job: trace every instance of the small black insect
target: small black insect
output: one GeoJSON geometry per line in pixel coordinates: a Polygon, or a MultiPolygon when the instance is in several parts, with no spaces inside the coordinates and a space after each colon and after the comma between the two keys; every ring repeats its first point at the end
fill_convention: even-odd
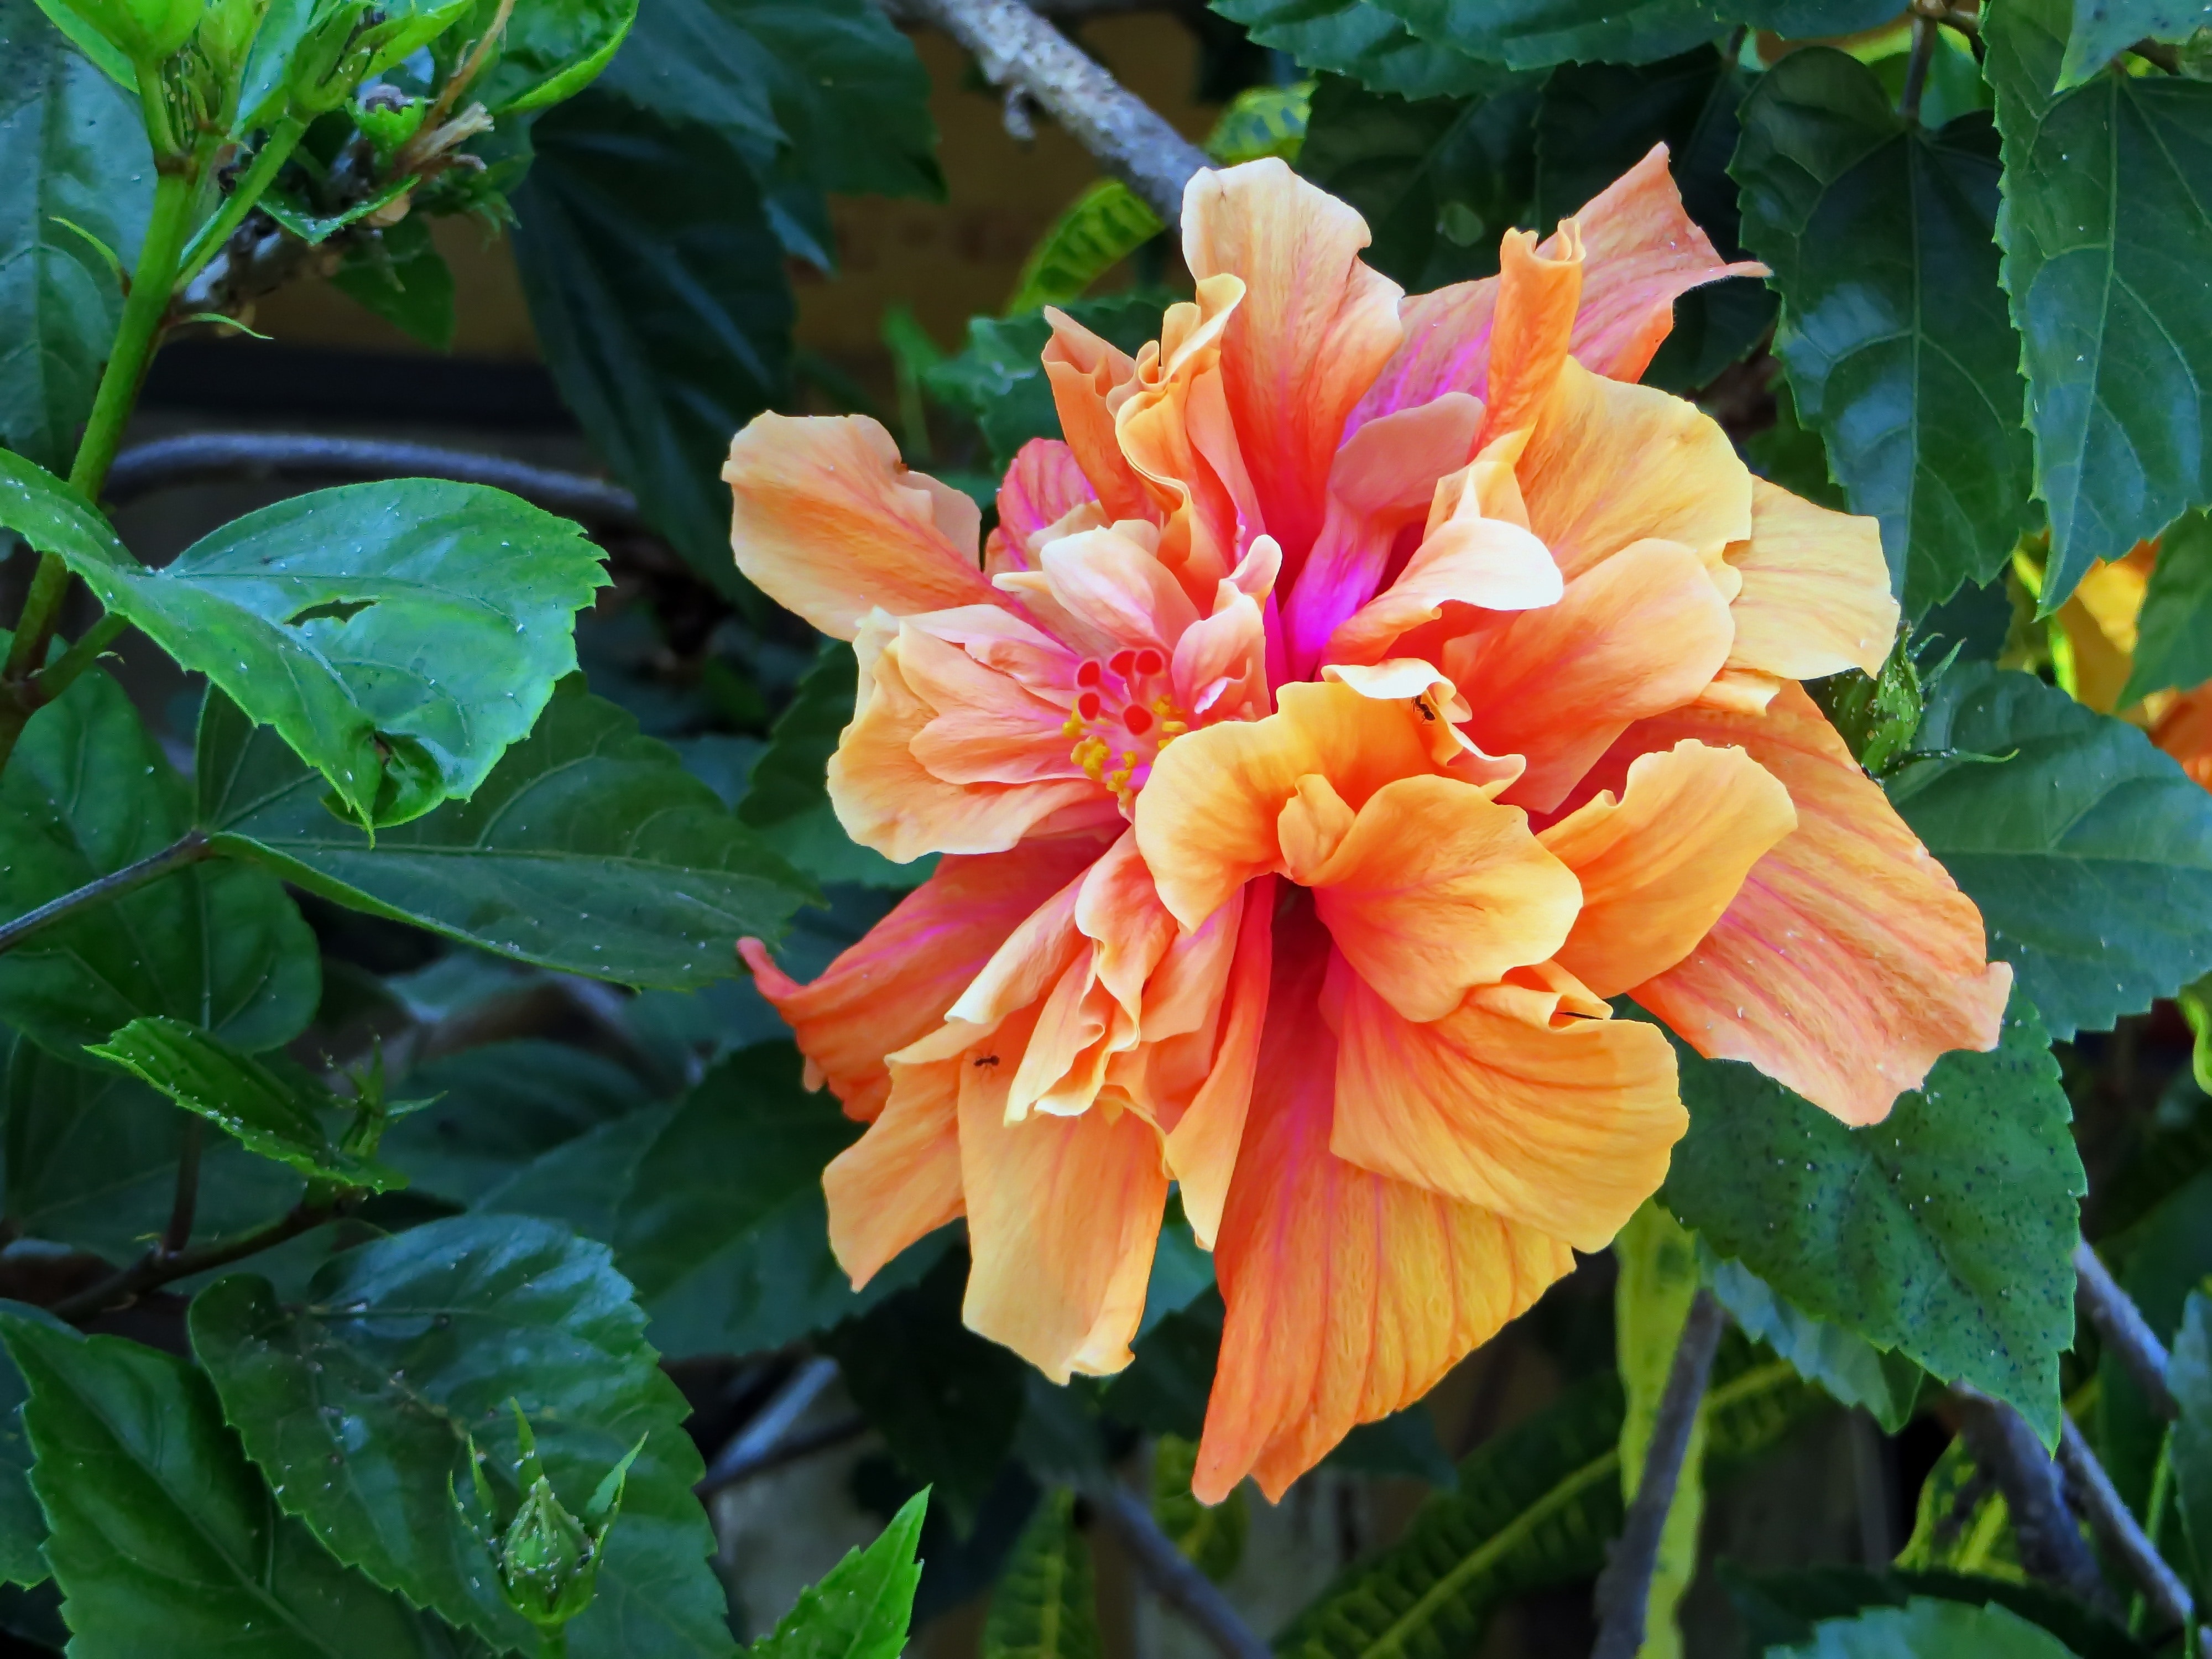
{"type": "Polygon", "coordinates": [[[995,1068],[1000,1063],[1000,1055],[989,1054],[977,1057],[973,1063],[978,1068],[988,1066],[995,1068]]]}

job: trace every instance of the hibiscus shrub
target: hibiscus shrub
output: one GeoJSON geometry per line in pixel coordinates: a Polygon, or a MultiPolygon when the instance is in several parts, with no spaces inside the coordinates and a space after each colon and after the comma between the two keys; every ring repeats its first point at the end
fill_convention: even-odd
{"type": "Polygon", "coordinates": [[[1217,0],[1193,25],[1220,113],[1174,223],[1113,179],[1073,202],[956,353],[892,312],[897,437],[842,376],[793,351],[788,260],[835,272],[830,193],[942,194],[915,16],[972,27],[979,0],[0,0],[0,527],[24,545],[0,689],[0,1646],[83,1656],[782,1655],[893,1659],[915,1622],[982,1601],[981,1650],[1055,1659],[1205,1640],[1226,1655],[1872,1653],[1997,1658],[2197,1653],[2212,1559],[2212,14],[2156,0],[1217,0]],[[507,224],[548,368],[619,485],[460,466],[286,496],[149,568],[103,515],[149,362],[173,333],[242,330],[262,295],[320,279],[434,345],[453,333],[453,282],[426,225],[455,214],[507,224]],[[741,1499],[773,1474],[781,1550],[806,1571],[761,1607],[741,1499]],[[119,662],[167,657],[195,690],[190,720],[127,694],[119,662]],[[1115,1614],[1092,1541],[1109,1537],[1169,1626],[1115,1614]]]}

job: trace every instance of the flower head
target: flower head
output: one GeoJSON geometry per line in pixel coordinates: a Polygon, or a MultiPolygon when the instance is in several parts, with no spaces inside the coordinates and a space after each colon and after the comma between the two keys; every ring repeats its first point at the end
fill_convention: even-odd
{"type": "Polygon", "coordinates": [[[901,466],[887,434],[866,420],[757,420],[731,450],[737,562],[765,592],[859,648],[862,685],[829,780],[842,823],[891,858],[946,853],[935,874],[811,986],[793,984],[752,940],[741,947],[819,1077],[870,1129],[827,1173],[833,1245],[857,1282],[928,1230],[964,1214],[973,1260],[965,1319],[1060,1379],[1127,1364],[1170,1183],[1216,1264],[1229,1315],[1194,1486],[1213,1500],[1249,1473],[1276,1495],[1354,1425],[1405,1406],[1615,1231],[1659,1185],[1686,1121],[1666,1036],[1607,1001],[1626,993],[1703,1054],[1748,1060],[1850,1122],[1875,1121],[1948,1048],[1994,1046],[2010,974],[1985,960],[1980,918],[1889,807],[1795,681],[1882,661],[1898,622],[1875,529],[1753,479],[1717,425],[1682,400],[1636,385],[1686,289],[1733,273],[1682,211],[1658,149],[1546,240],[1510,233],[1498,277],[1410,299],[1362,262],[1359,216],[1270,160],[1196,177],[1186,195],[1183,247],[1196,290],[1133,359],[1058,314],[1045,358],[1066,441],[1030,443],[1007,475],[988,547],[966,499],[901,466]]]}

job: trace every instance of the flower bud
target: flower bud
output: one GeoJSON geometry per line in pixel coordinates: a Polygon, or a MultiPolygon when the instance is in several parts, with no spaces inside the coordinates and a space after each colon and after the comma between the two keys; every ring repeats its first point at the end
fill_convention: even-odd
{"type": "Polygon", "coordinates": [[[472,0],[389,0],[380,6],[366,0],[327,0],[317,8],[293,56],[286,85],[295,112],[309,118],[340,107],[361,84],[410,57],[440,35],[467,9],[472,0]]]}
{"type": "Polygon", "coordinates": [[[69,9],[138,66],[156,65],[173,54],[191,38],[204,13],[221,0],[64,0],[69,9]]]}

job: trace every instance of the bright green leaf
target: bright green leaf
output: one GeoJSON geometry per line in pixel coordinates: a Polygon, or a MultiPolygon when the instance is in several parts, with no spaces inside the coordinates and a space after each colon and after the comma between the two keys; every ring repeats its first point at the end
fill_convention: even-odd
{"type": "Polygon", "coordinates": [[[525,1646],[528,1630],[505,1606],[481,1549],[455,1514],[447,1481],[465,1467],[465,1436],[472,1434],[495,1471],[514,1484],[514,1399],[533,1425],[546,1472],[571,1510],[581,1510],[598,1480],[643,1436],[644,1449],[629,1471],[620,1521],[610,1534],[595,1601],[569,1628],[576,1656],[730,1655],[720,1586],[706,1562],[714,1545],[706,1516],[690,1491],[704,1468],[681,1423],[689,1410],[644,1338],[644,1318],[604,1247],[521,1217],[470,1217],[437,1221],[334,1256],[313,1277],[304,1305],[284,1306],[264,1279],[234,1275],[202,1293],[191,1310],[191,1340],[234,1425],[282,1503],[338,1560],[501,1645],[525,1646]]]}
{"type": "Polygon", "coordinates": [[[1916,1598],[1901,1608],[1877,1607],[1850,1619],[1817,1625],[1813,1641],[1789,1650],[1769,1650],[1776,1659],[2073,1659],[2072,1651],[2055,1637],[2001,1607],[1916,1598]]]}
{"type": "Polygon", "coordinates": [[[1700,1243],[1705,1280],[1738,1328],[1790,1362],[1797,1373],[1846,1406],[1864,1406],[1888,1432],[1897,1433],[1911,1418],[1924,1373],[1901,1355],[1882,1351],[1854,1333],[1811,1316],[1781,1296],[1739,1261],[1719,1258],[1700,1243]]]}
{"type": "Polygon", "coordinates": [[[1180,1553],[1209,1578],[1219,1583],[1233,1573],[1243,1557],[1250,1526],[1250,1509],[1241,1485],[1217,1504],[1202,1504],[1192,1492],[1199,1445],[1195,1441],[1174,1434],[1161,1434],[1155,1443],[1152,1473],[1152,1510],[1153,1517],[1180,1553]]]}
{"type": "Polygon", "coordinates": [[[2019,984],[2057,1036],[2109,1028],[2118,1016],[2143,1010],[2212,968],[2212,799],[2136,728],[2087,708],[2033,677],[1983,664],[1962,664],[1935,683],[1914,750],[1954,756],[1910,763],[1889,786],[1897,810],[1982,911],[1991,954],[2013,963],[2019,984]]]}
{"type": "Polygon", "coordinates": [[[1893,582],[1913,618],[1966,583],[1984,584],[2002,572],[2031,514],[2032,454],[2021,419],[2020,347],[1996,282],[1997,142],[1986,115],[1969,113],[1934,133],[1899,115],[1872,70],[1844,52],[1816,47],[1791,53],[1761,78],[1743,107],[1743,138],[1731,171],[1743,186],[1744,243],[1771,269],[1784,305],[1775,348],[1787,367],[1798,419],[1824,435],[1830,464],[1854,511],[1879,518],[1893,582]]]}
{"type": "MultiPolygon", "coordinates": [[[[2172,1458],[2176,1492],[2191,1550],[2199,1563],[2212,1562],[2212,1303],[2201,1290],[2190,1293],[2169,1358],[2166,1380],[2180,1412],[2172,1431],[2172,1458]]],[[[2209,1588],[2201,1583],[2196,1587],[2201,1595],[2209,1588]]]]}
{"type": "Polygon", "coordinates": [[[1285,52],[1303,67],[1351,77],[1371,90],[1414,100],[1490,94],[1507,78],[1495,63],[1416,39],[1400,18],[1371,0],[1212,0],[1213,10],[1243,25],[1254,42],[1285,52]]]}
{"type": "Polygon", "coordinates": [[[137,73],[128,56],[106,39],[66,0],[35,0],[38,6],[56,29],[78,49],[79,52],[131,99],[131,107],[136,108],[137,91],[137,73]]]}
{"type": "Polygon", "coordinates": [[[2073,0],[2071,21],[2060,70],[2058,87],[2061,91],[2083,83],[2135,43],[2145,39],[2181,41],[2200,28],[2212,27],[2212,6],[2204,0],[2073,0]]]}
{"type": "MultiPolygon", "coordinates": [[[[639,0],[521,0],[513,7],[492,64],[469,87],[469,97],[483,103],[495,117],[510,116],[544,107],[575,94],[603,71],[635,22],[639,0]]],[[[498,0],[478,0],[472,12],[454,27],[448,38],[471,43],[482,37],[497,12],[498,0]]]]}
{"type": "Polygon", "coordinates": [[[415,924],[505,956],[634,985],[687,989],[738,972],[732,941],[748,933],[774,939],[811,886],[766,849],[661,743],[639,736],[632,717],[569,683],[553,696],[533,732],[510,750],[473,797],[371,840],[323,808],[319,781],[270,732],[252,727],[226,699],[211,696],[203,713],[198,754],[202,823],[228,849],[338,903],[415,924]]]}
{"type": "Polygon", "coordinates": [[[2102,74],[2075,91],[2052,95],[2070,25],[2069,0],[2012,0],[1991,10],[1986,65],[2003,142],[2003,199],[1996,226],[2013,317],[2024,342],[2027,423],[2035,438],[2037,494],[2049,507],[2052,554],[2041,598],[2046,613],[2065,599],[2095,559],[2117,559],[2190,508],[2212,502],[2212,287],[2202,280],[2212,258],[2212,84],[2166,75],[2102,74]]]}
{"type": "Polygon", "coordinates": [[[1813,1316],[1840,1325],[1885,1349],[1895,1348],[1944,1380],[1963,1380],[2016,1407],[2046,1440],[2057,1437],[2059,1354],[2074,1341],[2072,1251],[2079,1237],[2076,1203],[2086,1185],[2069,1128],[2070,1110],[2036,1011],[2015,992],[1994,1053],[1952,1052],[1936,1063],[1922,1090],[1903,1095],[1883,1122],[1853,1130],[1741,1062],[1709,1060],[1675,1043],[1690,1129],[1674,1151],[1663,1198],[1676,1217],[1813,1316]]]}
{"type": "MultiPolygon", "coordinates": [[[[1040,356],[1051,335],[1049,326],[1038,313],[1002,319],[978,317],[970,319],[965,349],[926,372],[923,381],[932,395],[978,422],[990,451],[994,471],[1003,472],[1022,445],[1034,437],[1060,437],[1060,423],[1040,356]]],[[[1116,346],[1132,354],[1158,334],[1164,300],[1153,295],[1139,294],[1071,304],[1066,308],[1071,316],[1116,346]]]]}
{"type": "Polygon", "coordinates": [[[2119,700],[2123,707],[2163,689],[2192,690],[2212,678],[2212,514],[2196,511],[2167,527],[2160,538],[2160,550],[2138,618],[2138,635],[2132,672],[2119,700]]]}
{"type": "Polygon", "coordinates": [[[1115,266],[1164,229],[1159,216],[1121,180],[1109,179],[1093,183],[1054,222],[1025,260],[1005,311],[1010,316],[1076,299],[1115,266]]]}
{"type": "Polygon", "coordinates": [[[86,1051],[120,1066],[186,1110],[216,1124],[251,1152],[310,1176],[380,1192],[406,1185],[406,1176],[385,1164],[349,1152],[333,1141],[324,1119],[354,1109],[295,1065],[270,1066],[237,1050],[191,1025],[173,1019],[141,1018],[86,1051]]]}
{"type": "MultiPolygon", "coordinates": [[[[65,1058],[83,1063],[79,1051],[140,1015],[167,1015],[216,1030],[238,1047],[260,1051],[291,1040],[312,1018],[319,989],[319,961],[313,937],[283,889],[265,873],[213,861],[180,869],[33,933],[0,958],[0,1015],[65,1058]]],[[[88,672],[30,720],[0,781],[0,913],[12,919],[176,843],[190,824],[187,790],[120,689],[103,671],[88,672]]]]}
{"type": "Polygon", "coordinates": [[[896,1659],[903,1649],[921,1565],[916,1558],[928,1496],[921,1492],[907,1501],[872,1545],[850,1551],[819,1583],[802,1591],[795,1605],[771,1633],[747,1649],[748,1659],[896,1659]]]}
{"type": "Polygon", "coordinates": [[[994,1590],[981,1638],[981,1659],[1099,1659],[1103,1646],[1098,1626],[1090,1547],[1074,1519],[1074,1493],[1061,1488],[1040,1502],[1015,1545],[1012,1557],[994,1590]]]}
{"type": "Polygon", "coordinates": [[[348,242],[342,263],[330,278],[332,286],[412,337],[441,351],[451,345],[454,330],[454,282],[451,270],[435,246],[425,216],[411,215],[397,223],[348,242]]]}
{"type": "Polygon", "coordinates": [[[282,1515],[224,1419],[206,1377],[178,1358],[116,1337],[79,1338],[18,1315],[1,1315],[0,1331],[30,1390],[22,1419],[37,1455],[31,1480],[52,1528],[46,1553],[68,1605],[71,1652],[83,1659],[141,1659],[143,1655],[222,1652],[240,1659],[448,1659],[464,1650],[450,1632],[343,1567],[301,1526],[282,1515]]]}
{"type": "Polygon", "coordinates": [[[912,1281],[936,1255],[922,1244],[856,1295],[829,1249],[821,1173],[823,1165],[856,1138],[859,1127],[842,1115],[830,1096],[804,1089],[798,1052],[787,1042],[746,1048],[726,1060],[696,1087],[639,1158],[615,1227],[618,1258],[651,1316],[655,1344],[676,1356],[773,1349],[861,1310],[912,1281]]]}
{"type": "MultiPolygon", "coordinates": [[[[1625,1410],[1620,1440],[1620,1476],[1624,1501],[1632,1501],[1642,1480],[1650,1441],[1685,1322],[1700,1285],[1697,1242],[1656,1200],[1647,1200],[1615,1238],[1613,1249],[1619,1270],[1614,1295],[1617,1364],[1623,1387],[1625,1410]]],[[[1649,1586],[1643,1659],[1680,1659],[1683,1644],[1674,1612],[1695,1573],[1705,1495],[1703,1422],[1693,1427],[1649,1586]]]]}
{"type": "Polygon", "coordinates": [[[826,793],[827,765],[843,729],[854,718],[858,665],[850,646],[832,641],[801,679],[771,732],[769,746],[755,764],[737,816],[757,830],[765,844],[817,881],[902,890],[919,884],[935,866],[933,859],[901,866],[853,842],[840,825],[826,793]]]}
{"type": "Polygon", "coordinates": [[[135,262],[151,197],[153,167],[136,100],[68,46],[31,0],[0,0],[0,246],[9,252],[0,262],[0,444],[55,471],[66,471],[110,346],[123,301],[114,271],[87,236],[96,237],[127,266],[135,262]]]}

